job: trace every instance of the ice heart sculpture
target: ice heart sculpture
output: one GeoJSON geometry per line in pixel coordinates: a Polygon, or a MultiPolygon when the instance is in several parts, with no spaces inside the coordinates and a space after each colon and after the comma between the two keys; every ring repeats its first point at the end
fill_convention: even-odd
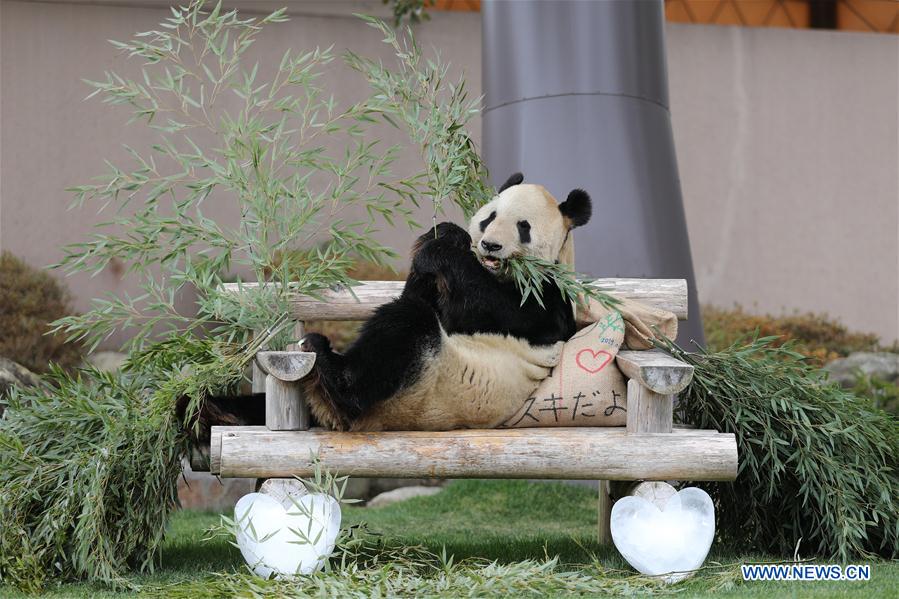
{"type": "Polygon", "coordinates": [[[662,510],[646,498],[630,496],[621,498],[614,504],[611,514],[611,532],[615,546],[628,563],[641,573],[648,575],[663,575],[666,582],[676,582],[688,577],[703,564],[713,541],[715,529],[714,507],[711,498],[703,490],[690,487],[671,495],[662,510]]]}
{"type": "Polygon", "coordinates": [[[235,521],[237,525],[236,542],[246,562],[257,575],[268,578],[274,574],[276,578],[287,578],[300,574],[309,574],[321,568],[333,550],[340,529],[341,513],[339,504],[332,496],[319,493],[284,498],[282,503],[268,494],[252,493],[242,497],[235,506],[235,521]]]}

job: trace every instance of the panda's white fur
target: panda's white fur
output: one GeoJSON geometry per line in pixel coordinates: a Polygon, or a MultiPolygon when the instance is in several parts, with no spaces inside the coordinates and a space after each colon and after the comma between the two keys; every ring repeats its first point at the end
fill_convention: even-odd
{"type": "MultiPolygon", "coordinates": [[[[447,334],[441,326],[440,342],[425,359],[417,380],[391,397],[376,404],[359,418],[349,422],[336,415],[333,399],[325,397],[320,386],[310,385],[306,388],[307,397],[317,420],[327,427],[360,431],[399,430],[447,430],[457,428],[489,428],[498,426],[514,412],[558,363],[563,341],[550,345],[536,346],[513,336],[497,334],[447,334]]],[[[482,259],[489,256],[480,243],[483,239],[503,247],[492,255],[504,259],[519,252],[550,260],[573,264],[574,256],[571,228],[576,225],[561,210],[552,195],[540,185],[516,184],[502,191],[474,215],[469,226],[472,242],[482,259]],[[517,224],[526,220],[530,226],[530,243],[522,243],[517,224]],[[483,229],[481,223],[491,219],[483,229]]]]}
{"type": "Polygon", "coordinates": [[[351,431],[403,430],[447,430],[461,428],[494,428],[509,417],[559,362],[563,343],[546,346],[533,346],[523,340],[508,336],[495,334],[451,335],[442,332],[442,343],[436,355],[426,363],[418,382],[387,401],[380,402],[367,414],[352,424],[351,431]]]}
{"type": "Polygon", "coordinates": [[[557,261],[574,266],[574,251],[570,231],[573,225],[562,213],[555,198],[541,185],[531,184],[518,184],[508,188],[478,210],[469,223],[469,233],[476,251],[483,257],[489,254],[499,259],[505,259],[517,254],[525,254],[551,261],[557,261]],[[521,244],[518,228],[518,222],[527,222],[530,227],[531,243],[521,244]],[[501,244],[502,249],[495,252],[486,252],[481,240],[501,244]],[[489,219],[489,223],[482,232],[479,224],[489,219]]]}

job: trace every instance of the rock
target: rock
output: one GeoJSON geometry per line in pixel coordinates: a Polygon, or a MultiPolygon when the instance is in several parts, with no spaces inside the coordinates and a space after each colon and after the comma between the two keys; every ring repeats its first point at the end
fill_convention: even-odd
{"type": "Polygon", "coordinates": [[[845,358],[835,360],[826,365],[825,369],[829,372],[829,380],[837,382],[846,388],[854,386],[856,375],[859,371],[866,375],[892,382],[899,380],[899,353],[885,352],[856,352],[845,358]]]}
{"type": "Polygon", "coordinates": [[[86,358],[86,362],[98,370],[105,372],[116,372],[121,368],[127,358],[126,354],[120,352],[110,351],[101,351],[90,354],[86,358]]]}
{"type": "Polygon", "coordinates": [[[370,500],[367,504],[368,507],[381,507],[410,499],[414,497],[427,496],[431,496],[439,493],[443,490],[442,487],[411,486],[409,487],[403,487],[379,494],[370,500]]]}
{"type": "MultiPolygon", "coordinates": [[[[31,387],[40,385],[40,378],[35,374],[26,368],[4,357],[0,357],[0,399],[6,396],[11,387],[15,386],[22,387],[31,387]]],[[[0,417],[6,408],[0,403],[0,417]]]]}
{"type": "Polygon", "coordinates": [[[398,488],[414,486],[435,487],[442,487],[446,485],[446,480],[423,478],[395,478],[375,477],[377,478],[363,479],[370,481],[365,499],[370,499],[378,494],[393,490],[398,488]]]}

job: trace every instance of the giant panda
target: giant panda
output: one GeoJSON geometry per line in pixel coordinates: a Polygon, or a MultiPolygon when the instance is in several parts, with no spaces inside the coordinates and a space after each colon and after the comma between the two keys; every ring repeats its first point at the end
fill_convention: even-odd
{"type": "Polygon", "coordinates": [[[334,430],[367,431],[394,430],[446,430],[458,428],[489,428],[499,426],[541,382],[558,362],[562,343],[575,333],[574,309],[551,281],[542,292],[543,307],[531,296],[524,303],[516,285],[503,274],[502,261],[519,253],[573,265],[572,229],[587,223],[591,215],[591,199],[584,190],[574,189],[560,205],[543,186],[523,183],[523,176],[516,172],[500,188],[498,194],[474,215],[467,231],[451,223],[442,223],[419,238],[414,247],[410,271],[402,296],[378,308],[362,328],[359,338],[343,353],[334,352],[327,337],[310,333],[301,342],[301,349],[317,353],[313,371],[301,382],[315,420],[334,430]]]}

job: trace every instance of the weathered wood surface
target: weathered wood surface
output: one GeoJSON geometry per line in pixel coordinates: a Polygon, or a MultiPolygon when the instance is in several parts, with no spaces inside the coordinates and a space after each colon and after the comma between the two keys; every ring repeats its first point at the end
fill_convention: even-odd
{"type": "Polygon", "coordinates": [[[273,432],[263,427],[213,427],[212,465],[224,477],[274,477],[309,476],[313,474],[312,455],[317,454],[323,467],[341,474],[363,477],[436,478],[506,478],[640,480],[734,480],[737,469],[737,445],[733,434],[679,429],[667,434],[629,434],[621,428],[459,430],[439,432],[403,432],[351,433],[313,430],[273,432]]]}
{"type": "Polygon", "coordinates": [[[627,414],[626,429],[628,434],[657,433],[670,433],[673,429],[673,395],[665,395],[659,394],[649,389],[636,379],[629,379],[627,389],[627,414]]]}
{"type": "Polygon", "coordinates": [[[220,427],[212,426],[210,432],[209,470],[210,473],[217,474],[221,471],[221,445],[222,431],[229,427],[220,427]]]}
{"type": "Polygon", "coordinates": [[[693,366],[684,363],[658,349],[646,351],[620,351],[616,357],[616,362],[623,374],[630,379],[637,380],[645,387],[657,393],[664,395],[672,395],[678,393],[687,387],[692,380],[694,370],[693,366]]]}
{"type": "Polygon", "coordinates": [[[266,377],[265,398],[265,417],[266,427],[272,431],[293,431],[309,429],[310,421],[308,409],[301,400],[300,390],[298,384],[293,382],[284,382],[270,374],[266,377]]]}
{"type": "Polygon", "coordinates": [[[254,360],[252,364],[252,384],[251,388],[253,394],[261,394],[265,392],[265,380],[267,376],[265,373],[254,360]]]}
{"type": "MultiPolygon", "coordinates": [[[[397,281],[366,281],[353,288],[353,293],[345,289],[323,291],[321,295],[324,301],[300,294],[293,295],[290,300],[291,317],[304,321],[337,320],[363,320],[369,317],[377,307],[399,297],[405,282],[397,281]]],[[[607,278],[594,281],[595,286],[626,299],[636,300],[674,313],[681,320],[687,319],[687,282],[682,279],[637,279],[607,278]]],[[[252,289],[258,287],[259,283],[226,283],[223,290],[237,294],[242,289],[252,289]]]]}
{"type": "MultiPolygon", "coordinates": [[[[201,462],[198,458],[196,462],[197,467],[191,466],[196,471],[211,471],[216,473],[220,472],[220,465],[211,463],[213,459],[219,459],[221,455],[221,444],[220,442],[222,430],[237,430],[231,427],[213,427],[214,429],[209,447],[205,445],[202,449],[206,456],[205,462],[201,462]],[[214,452],[210,450],[210,446],[214,446],[218,449],[214,452]]],[[[697,429],[680,425],[675,425],[672,430],[673,433],[679,434],[687,432],[693,435],[700,436],[704,435],[713,436],[721,434],[714,430],[697,429]]],[[[613,499],[624,495],[626,492],[620,492],[616,494],[615,490],[625,484],[628,490],[633,484],[633,481],[613,481],[611,484],[611,495],[613,499]]],[[[314,432],[325,432],[320,428],[311,428],[307,430],[314,432]]],[[[242,430],[241,426],[236,428],[242,430]]]]}
{"type": "Polygon", "coordinates": [[[296,341],[288,345],[287,350],[290,351],[299,351],[299,343],[305,335],[305,323],[302,321],[295,321],[294,324],[293,337],[296,341]]]}
{"type": "Polygon", "coordinates": [[[598,539],[600,545],[611,546],[613,543],[610,526],[611,511],[613,503],[609,493],[610,485],[608,480],[600,480],[598,486],[598,511],[597,515],[598,539]]]}
{"type": "Polygon", "coordinates": [[[314,365],[316,357],[315,352],[287,351],[259,351],[254,358],[263,372],[285,382],[298,381],[311,371],[314,365]]]}
{"type": "Polygon", "coordinates": [[[660,510],[664,510],[669,499],[678,491],[665,481],[644,481],[634,484],[627,494],[631,496],[640,497],[651,502],[660,510]]]}
{"type": "Polygon", "coordinates": [[[189,463],[192,471],[197,472],[208,472],[210,469],[210,464],[209,447],[204,445],[191,445],[188,451],[189,463]]]}
{"type": "MultiPolygon", "coordinates": [[[[261,394],[265,392],[265,381],[266,375],[255,361],[252,362],[252,375],[252,394],[261,394]]],[[[261,332],[259,331],[254,331],[254,337],[260,336],[261,332]]],[[[261,350],[265,350],[266,348],[262,346],[261,350]]]]}

